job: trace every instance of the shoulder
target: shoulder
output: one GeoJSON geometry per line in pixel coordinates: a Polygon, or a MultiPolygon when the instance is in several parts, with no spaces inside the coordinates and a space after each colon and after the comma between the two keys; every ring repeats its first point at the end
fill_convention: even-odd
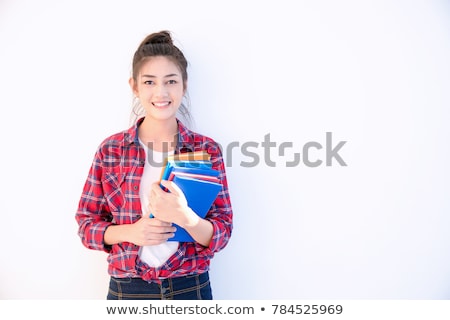
{"type": "Polygon", "coordinates": [[[181,147],[182,148],[193,151],[196,150],[205,150],[211,154],[220,153],[221,146],[218,142],[211,137],[189,129],[185,126],[179,121],[179,131],[181,147]]]}
{"type": "Polygon", "coordinates": [[[112,134],[103,140],[100,145],[101,148],[114,147],[123,147],[134,143],[137,138],[137,130],[138,126],[142,121],[142,119],[130,127],[125,130],[112,134]]]}
{"type": "Polygon", "coordinates": [[[99,148],[100,150],[107,149],[113,147],[121,147],[125,145],[127,140],[127,131],[123,130],[125,131],[118,132],[111,135],[106,138],[100,143],[99,148]]]}
{"type": "Polygon", "coordinates": [[[135,137],[135,133],[136,131],[135,126],[131,127],[131,128],[112,134],[104,139],[99,145],[97,151],[98,155],[103,158],[121,154],[123,149],[132,144],[133,144],[135,137]]]}

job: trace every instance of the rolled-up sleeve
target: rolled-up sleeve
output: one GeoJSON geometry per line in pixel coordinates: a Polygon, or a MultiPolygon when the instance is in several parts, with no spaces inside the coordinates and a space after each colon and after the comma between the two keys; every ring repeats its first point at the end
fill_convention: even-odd
{"type": "Polygon", "coordinates": [[[214,169],[219,170],[219,178],[222,185],[222,188],[210,209],[206,217],[213,225],[213,234],[209,246],[206,248],[198,244],[196,245],[198,254],[204,256],[212,256],[224,248],[228,243],[232,233],[233,225],[233,214],[227,180],[225,167],[223,159],[222,153],[217,143],[213,142],[206,150],[211,154],[211,160],[214,169]]]}
{"type": "Polygon", "coordinates": [[[111,213],[106,203],[102,185],[102,162],[100,148],[96,153],[85,183],[83,189],[81,197],[79,201],[78,208],[75,217],[79,226],[78,233],[84,246],[90,249],[98,250],[102,250],[106,252],[110,252],[110,246],[104,245],[104,234],[106,230],[111,224],[111,213]]]}

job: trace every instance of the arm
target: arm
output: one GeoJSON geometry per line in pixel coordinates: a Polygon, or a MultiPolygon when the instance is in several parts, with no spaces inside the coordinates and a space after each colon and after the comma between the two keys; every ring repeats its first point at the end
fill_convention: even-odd
{"type": "Polygon", "coordinates": [[[175,228],[169,223],[160,220],[158,219],[142,218],[133,224],[115,225],[111,225],[106,228],[104,235],[104,243],[107,245],[117,244],[123,242],[129,242],[140,246],[155,245],[165,242],[168,239],[174,236],[175,228]]]}
{"type": "Polygon", "coordinates": [[[153,183],[150,196],[150,210],[156,218],[158,218],[168,222],[172,222],[184,228],[194,239],[198,243],[206,247],[208,247],[213,234],[213,226],[211,222],[205,219],[200,218],[192,209],[188,207],[186,199],[182,191],[176,184],[171,181],[163,180],[162,181],[153,183]],[[160,183],[170,191],[169,193],[165,191],[160,187],[160,183]]]}
{"type": "Polygon", "coordinates": [[[198,244],[197,251],[202,251],[206,255],[216,252],[225,247],[231,235],[232,223],[232,212],[228,192],[228,188],[223,161],[220,150],[217,146],[212,153],[211,159],[214,168],[220,171],[219,177],[222,185],[222,189],[204,220],[197,216],[188,206],[182,191],[173,182],[164,180],[160,182],[171,192],[167,193],[160,188],[159,183],[155,183],[152,187],[150,198],[151,207],[150,209],[154,216],[162,220],[175,223],[188,231],[198,244]]]}
{"type": "Polygon", "coordinates": [[[101,250],[109,252],[111,247],[105,246],[103,239],[105,231],[112,223],[112,217],[111,212],[106,202],[102,185],[102,176],[101,153],[99,149],[96,153],[85,183],[83,189],[79,202],[75,218],[79,226],[78,233],[82,241],[83,245],[90,249],[101,250]]]}
{"type": "Polygon", "coordinates": [[[96,154],[87,179],[85,183],[76,214],[76,219],[79,225],[78,233],[83,243],[88,249],[101,250],[108,252],[111,250],[111,245],[123,242],[129,242],[138,245],[149,245],[158,244],[165,241],[172,236],[175,229],[171,224],[155,219],[143,218],[133,221],[130,215],[122,215],[121,212],[127,209],[126,204],[124,208],[125,199],[124,192],[120,191],[123,185],[124,176],[119,169],[117,173],[109,167],[105,174],[103,162],[103,155],[101,146],[96,154]],[[115,221],[121,221],[121,224],[115,224],[115,221]]]}

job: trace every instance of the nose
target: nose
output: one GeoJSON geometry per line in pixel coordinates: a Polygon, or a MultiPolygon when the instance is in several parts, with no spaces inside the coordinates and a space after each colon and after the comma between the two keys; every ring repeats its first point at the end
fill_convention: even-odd
{"type": "Polygon", "coordinates": [[[169,94],[168,93],[166,86],[162,84],[163,85],[160,85],[156,86],[155,90],[155,94],[159,97],[165,97],[169,94]]]}

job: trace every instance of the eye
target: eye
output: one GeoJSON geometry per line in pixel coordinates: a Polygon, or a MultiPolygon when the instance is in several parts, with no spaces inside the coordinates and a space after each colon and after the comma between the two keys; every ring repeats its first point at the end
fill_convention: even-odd
{"type": "Polygon", "coordinates": [[[168,80],[168,84],[175,84],[179,83],[175,80],[171,79],[172,80],[168,80]]]}
{"type": "Polygon", "coordinates": [[[155,83],[151,80],[147,80],[143,82],[145,85],[151,85],[155,83]]]}

